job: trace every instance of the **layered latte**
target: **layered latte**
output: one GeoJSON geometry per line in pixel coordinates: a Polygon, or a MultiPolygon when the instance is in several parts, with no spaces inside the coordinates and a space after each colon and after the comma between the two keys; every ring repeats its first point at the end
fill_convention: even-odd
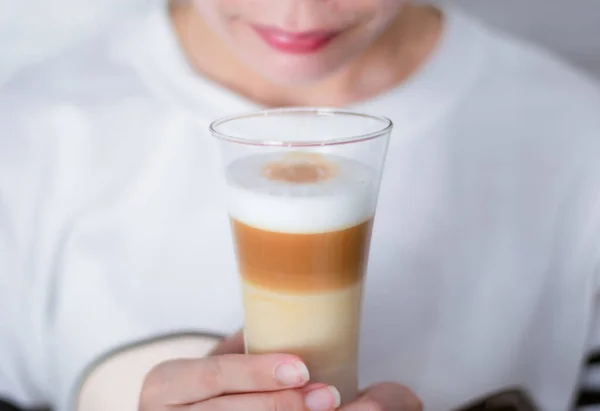
{"type": "Polygon", "coordinates": [[[355,399],[358,390],[357,363],[363,280],[366,271],[377,192],[377,175],[371,168],[357,161],[336,156],[300,153],[288,154],[274,153],[244,157],[234,161],[227,167],[228,203],[243,288],[246,345],[248,353],[283,352],[297,354],[305,361],[310,371],[312,381],[335,385],[340,391],[343,403],[355,399]]]}

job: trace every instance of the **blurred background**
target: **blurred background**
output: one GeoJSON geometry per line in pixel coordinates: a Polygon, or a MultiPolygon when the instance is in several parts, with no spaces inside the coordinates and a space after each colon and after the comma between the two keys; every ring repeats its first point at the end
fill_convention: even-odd
{"type": "MultiPolygon", "coordinates": [[[[0,84],[22,67],[37,62],[77,42],[83,41],[100,30],[110,30],[112,25],[118,24],[131,15],[140,12],[156,3],[164,0],[0,0],[0,84]]],[[[524,37],[554,50],[600,79],[600,0],[447,0],[520,37],[524,37]]]]}

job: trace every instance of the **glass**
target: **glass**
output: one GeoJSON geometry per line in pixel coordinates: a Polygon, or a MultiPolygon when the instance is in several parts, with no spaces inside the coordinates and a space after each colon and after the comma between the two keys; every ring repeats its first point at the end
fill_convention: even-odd
{"type": "Polygon", "coordinates": [[[358,355],[363,283],[366,270],[373,222],[388,143],[393,126],[389,119],[341,110],[313,108],[293,108],[268,110],[218,120],[211,124],[210,131],[219,140],[227,186],[226,194],[243,294],[246,348],[248,353],[284,352],[299,355],[308,366],[312,382],[327,383],[339,389],[343,404],[356,398],[358,390],[358,355]]]}

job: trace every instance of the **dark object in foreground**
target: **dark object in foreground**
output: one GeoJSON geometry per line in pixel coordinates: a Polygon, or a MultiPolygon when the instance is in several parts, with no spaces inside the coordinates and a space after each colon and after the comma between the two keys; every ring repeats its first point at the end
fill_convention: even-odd
{"type": "Polygon", "coordinates": [[[22,411],[9,403],[5,402],[0,399],[0,411],[22,411]]]}
{"type": "Polygon", "coordinates": [[[470,405],[455,411],[539,411],[539,408],[535,406],[532,399],[524,392],[521,390],[515,389],[500,392],[482,399],[478,399],[470,405]]]}
{"type": "MultiPolygon", "coordinates": [[[[0,399],[0,411],[23,411],[19,408],[17,408],[13,405],[0,399]]],[[[38,411],[51,411],[49,410],[35,410],[38,411]]]]}

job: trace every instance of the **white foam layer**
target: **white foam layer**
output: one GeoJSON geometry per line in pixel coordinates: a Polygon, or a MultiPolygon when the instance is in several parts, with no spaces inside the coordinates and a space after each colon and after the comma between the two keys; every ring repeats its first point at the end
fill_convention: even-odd
{"type": "Polygon", "coordinates": [[[270,164],[284,162],[288,158],[281,154],[269,154],[245,157],[232,162],[227,169],[228,188],[227,193],[228,209],[231,217],[245,224],[264,230],[289,233],[318,233],[335,231],[351,227],[366,221],[374,216],[377,194],[377,175],[373,169],[357,161],[337,156],[325,155],[319,157],[319,163],[330,165],[335,170],[330,177],[322,181],[307,183],[295,183],[271,180],[264,175],[263,169],[270,164]]]}

